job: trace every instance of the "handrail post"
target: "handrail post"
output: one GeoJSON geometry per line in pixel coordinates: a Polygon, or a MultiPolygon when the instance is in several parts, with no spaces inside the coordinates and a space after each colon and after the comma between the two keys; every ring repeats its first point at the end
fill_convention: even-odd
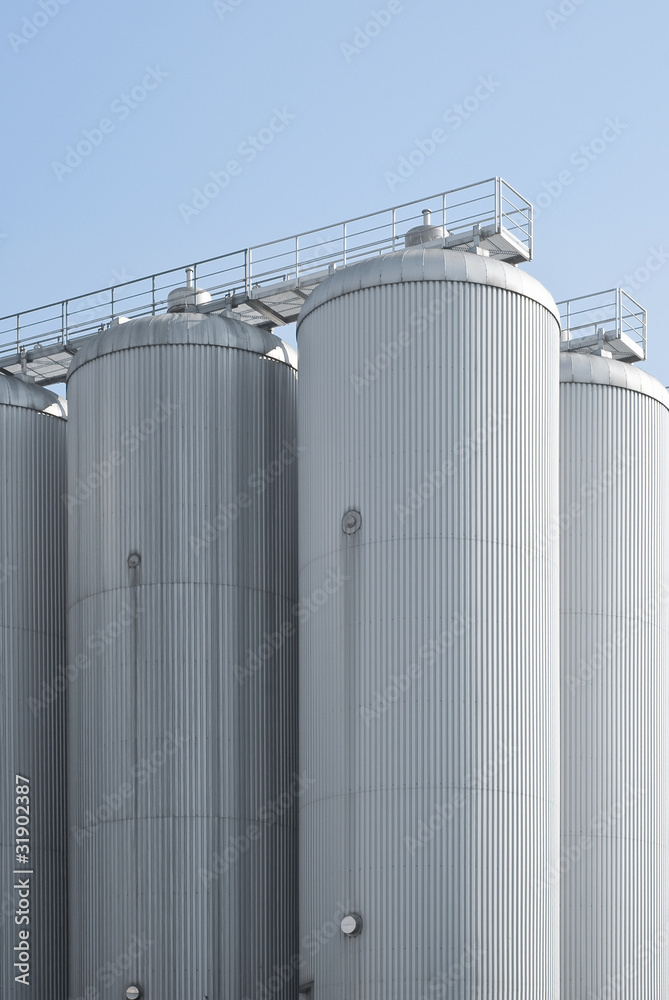
{"type": "Polygon", "coordinates": [[[152,315],[156,315],[156,306],[155,293],[156,289],[155,282],[155,273],[152,277],[152,315]]]}
{"type": "Polygon", "coordinates": [[[111,321],[115,318],[114,312],[115,308],[114,287],[113,285],[110,289],[111,297],[111,321]]]}
{"type": "Polygon", "coordinates": [[[299,278],[299,235],[295,235],[295,276],[296,282],[299,278]]]}
{"type": "Polygon", "coordinates": [[[20,354],[20,313],[17,313],[16,318],[16,336],[17,354],[20,354]]]}
{"type": "Polygon", "coordinates": [[[63,300],[61,307],[61,342],[64,346],[67,341],[67,333],[66,329],[67,323],[67,300],[63,300]]]}
{"type": "Polygon", "coordinates": [[[646,348],[647,326],[647,313],[645,309],[642,312],[642,328],[643,348],[644,360],[646,357],[646,348]]]}
{"type": "Polygon", "coordinates": [[[345,221],[343,224],[343,265],[346,266],[347,262],[347,224],[345,221]]]}

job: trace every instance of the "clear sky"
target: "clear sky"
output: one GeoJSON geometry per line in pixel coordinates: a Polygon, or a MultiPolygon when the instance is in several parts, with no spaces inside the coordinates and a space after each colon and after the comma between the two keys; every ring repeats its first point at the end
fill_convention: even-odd
{"type": "Polygon", "coordinates": [[[659,0],[637,4],[612,0],[342,0],[198,0],[189,4],[166,0],[15,0],[2,6],[0,34],[4,127],[0,252],[2,259],[2,315],[379,209],[500,174],[529,199],[544,206],[535,220],[535,260],[526,267],[559,299],[621,284],[649,310],[649,371],[669,385],[669,300],[669,198],[664,197],[668,148],[667,7],[659,0]],[[397,182],[397,166],[438,127],[447,136],[411,175],[397,182]],[[233,159],[241,167],[206,205],[191,213],[195,193],[233,159]],[[78,161],[66,151],[84,140],[92,150],[78,161]],[[273,134],[252,156],[253,140],[264,128],[273,134]]]}

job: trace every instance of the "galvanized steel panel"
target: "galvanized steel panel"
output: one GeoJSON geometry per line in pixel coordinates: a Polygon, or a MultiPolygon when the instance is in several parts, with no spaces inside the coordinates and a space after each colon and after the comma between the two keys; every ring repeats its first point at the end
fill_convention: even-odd
{"type": "Polygon", "coordinates": [[[66,423],[64,402],[45,389],[0,374],[0,450],[4,470],[0,486],[0,730],[3,739],[0,766],[0,996],[9,1000],[66,1000],[67,986],[65,698],[62,693],[65,658],[65,443],[66,423]],[[17,862],[16,834],[16,803],[29,810],[29,865],[17,862]],[[29,802],[17,800],[16,774],[29,779],[29,802]],[[28,931],[28,963],[19,961],[19,931],[28,931]],[[29,909],[19,915],[19,885],[29,909]],[[27,970],[27,980],[17,981],[27,970]]]}
{"type": "MultiPolygon", "coordinates": [[[[71,995],[95,988],[113,997],[135,982],[148,998],[251,997],[296,955],[296,803],[299,793],[296,746],[296,375],[279,340],[230,320],[184,315],[135,321],[105,335],[78,360],[68,382],[72,422],[68,453],[70,496],[69,657],[83,664],[69,687],[70,729],[71,995]]],[[[282,981],[274,996],[289,996],[291,987],[282,981]]]]}
{"type": "Polygon", "coordinates": [[[539,882],[542,873],[557,860],[559,825],[559,751],[558,552],[551,530],[558,511],[558,323],[549,293],[508,265],[452,251],[412,250],[353,268],[324,282],[307,304],[298,328],[301,378],[299,408],[300,600],[306,616],[300,638],[300,761],[316,780],[300,801],[300,877],[303,986],[313,981],[312,1000],[404,1000],[408,997],[556,999],[559,995],[559,902],[556,888],[539,882]],[[346,911],[362,915],[362,933],[347,939],[338,926],[346,911]],[[341,529],[346,511],[359,511],[362,526],[350,534],[341,529]]]}
{"type": "Polygon", "coordinates": [[[549,880],[560,887],[562,902],[562,996],[574,1000],[615,995],[620,1000],[659,1000],[669,995],[669,887],[667,883],[669,799],[667,776],[669,737],[666,716],[669,645],[669,393],[647,373],[612,359],[574,355],[561,358],[561,510],[562,784],[561,857],[549,880]]]}

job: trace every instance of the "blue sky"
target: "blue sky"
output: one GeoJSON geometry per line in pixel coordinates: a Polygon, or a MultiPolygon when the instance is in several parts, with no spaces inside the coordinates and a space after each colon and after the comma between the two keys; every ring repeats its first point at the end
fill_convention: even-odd
{"type": "Polygon", "coordinates": [[[0,13],[1,67],[5,125],[0,235],[2,315],[365,213],[500,174],[530,200],[544,204],[535,221],[535,260],[526,267],[559,299],[621,284],[649,310],[649,371],[669,385],[668,301],[664,289],[669,283],[669,200],[664,198],[668,154],[666,45],[668,14],[659,0],[633,5],[617,0],[379,0],[275,2],[268,0],[203,0],[186,5],[173,0],[102,3],[91,0],[13,0],[0,13]],[[446,138],[406,180],[392,181],[399,161],[437,128],[445,130],[446,138]],[[232,159],[240,165],[223,190],[195,213],[184,210],[213,173],[220,173],[232,159]],[[487,95],[466,118],[457,109],[487,86],[487,95]],[[77,163],[66,151],[86,138],[92,151],[77,163]],[[270,127],[274,136],[252,156],[253,138],[270,127]]]}

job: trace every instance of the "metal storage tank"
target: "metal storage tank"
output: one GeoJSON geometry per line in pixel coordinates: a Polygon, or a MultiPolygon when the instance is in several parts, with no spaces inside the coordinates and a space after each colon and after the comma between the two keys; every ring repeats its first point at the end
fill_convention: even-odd
{"type": "Polygon", "coordinates": [[[0,376],[0,451],[2,458],[0,548],[0,732],[2,736],[0,779],[0,940],[3,955],[0,965],[0,995],[8,1000],[65,1000],[67,995],[66,886],[66,859],[65,674],[65,452],[66,414],[64,402],[48,390],[19,377],[0,376]]]}
{"type": "Polygon", "coordinates": [[[551,881],[560,886],[562,902],[562,991],[571,1000],[614,996],[620,1000],[658,1000],[669,995],[668,786],[667,680],[669,665],[669,394],[654,378],[628,364],[605,357],[565,353],[561,359],[561,514],[562,784],[561,857],[551,881]]]}
{"type": "Polygon", "coordinates": [[[557,541],[549,535],[558,510],[558,312],[550,295],[538,282],[509,264],[476,253],[417,247],[357,264],[326,279],[306,302],[298,323],[301,379],[299,402],[300,605],[304,621],[300,644],[300,763],[313,782],[300,801],[301,986],[316,1000],[404,1000],[408,997],[558,998],[559,992],[559,902],[556,888],[542,884],[539,876],[557,859],[559,831],[559,689],[557,541]]]}
{"type": "Polygon", "coordinates": [[[296,753],[296,354],[274,335],[226,318],[188,312],[135,319],[100,335],[76,355],[68,379],[71,422],[68,449],[70,508],[68,612],[70,659],[82,665],[69,690],[71,996],[120,997],[132,987],[149,1000],[258,996],[263,984],[280,976],[275,998],[293,995],[286,968],[296,949],[296,802],[302,789],[296,753]]]}

